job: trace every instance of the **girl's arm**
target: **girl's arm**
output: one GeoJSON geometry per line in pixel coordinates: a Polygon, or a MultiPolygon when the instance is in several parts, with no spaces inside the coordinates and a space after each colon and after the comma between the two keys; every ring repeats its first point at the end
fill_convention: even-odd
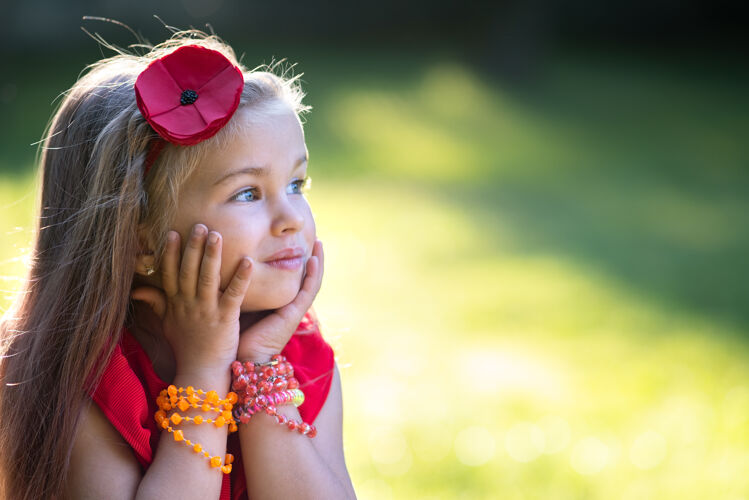
{"type": "MultiPolygon", "coordinates": [[[[152,288],[135,290],[132,295],[135,299],[147,301],[162,320],[163,333],[175,353],[176,371],[173,384],[179,387],[191,386],[205,390],[216,390],[222,398],[228,392],[230,384],[230,364],[236,357],[239,329],[239,309],[250,281],[250,262],[240,266],[225,291],[218,294],[222,238],[215,232],[208,238],[207,227],[196,225],[181,257],[179,238],[177,232],[170,232],[162,264],[163,292],[152,288]]],[[[94,404],[86,410],[74,442],[67,492],[70,498],[97,498],[118,499],[147,498],[214,499],[219,497],[223,474],[219,469],[211,467],[204,456],[196,453],[182,442],[176,442],[172,433],[163,430],[153,461],[144,475],[128,446],[94,404]]],[[[211,424],[184,423],[175,428],[184,431],[185,438],[199,444],[213,456],[219,456],[223,465],[226,452],[227,425],[217,428],[211,424]]],[[[190,409],[183,416],[209,415],[195,409],[190,409]]]]}
{"type": "MultiPolygon", "coordinates": [[[[86,500],[101,499],[116,500],[177,498],[186,499],[218,499],[223,475],[219,469],[212,468],[204,457],[195,453],[182,443],[175,442],[171,433],[163,431],[154,460],[144,475],[130,447],[108,420],[97,404],[92,402],[84,411],[73,445],[65,498],[86,500]]],[[[191,441],[199,443],[208,451],[223,458],[226,452],[227,427],[218,428],[209,424],[180,426],[191,441]]],[[[187,384],[199,387],[197,377],[185,378],[177,375],[175,383],[182,379],[187,384]]],[[[210,382],[205,379],[204,384],[218,383],[218,378],[212,376],[210,382]]],[[[228,377],[224,375],[225,383],[228,388],[228,377]]]]}
{"type": "Polygon", "coordinates": [[[142,475],[139,465],[129,446],[111,424],[98,406],[92,400],[89,405],[84,409],[74,442],[70,462],[68,478],[64,498],[85,500],[109,498],[113,500],[134,498],[142,475]]]}
{"type": "MultiPolygon", "coordinates": [[[[336,366],[329,394],[315,422],[318,431],[317,436],[311,439],[279,425],[274,418],[262,412],[253,415],[249,422],[238,427],[249,498],[256,499],[286,498],[291,499],[356,499],[355,493],[344,461],[342,434],[342,398],[340,377],[336,366]]],[[[277,412],[297,421],[301,420],[298,410],[292,405],[277,406],[277,412]]]]}
{"type": "MultiPolygon", "coordinates": [[[[176,495],[182,498],[217,498],[222,475],[182,445],[174,442],[168,432],[163,435],[154,461],[144,479],[139,465],[129,446],[95,403],[91,402],[84,414],[74,443],[65,498],[88,500],[99,499],[168,498],[176,495]],[[185,492],[180,491],[184,487],[190,489],[185,492]]],[[[265,414],[254,415],[249,424],[241,424],[239,432],[249,498],[356,498],[345,464],[342,440],[342,401],[340,376],[336,366],[329,394],[315,422],[319,435],[311,439],[283,428],[265,414]]],[[[300,416],[295,408],[278,407],[278,411],[298,420],[300,416]]],[[[220,441],[217,446],[225,446],[226,434],[217,432],[220,441]]],[[[209,443],[210,436],[202,436],[198,442],[209,443]]]]}
{"type": "Polygon", "coordinates": [[[345,462],[343,444],[343,431],[342,395],[340,374],[336,363],[332,382],[326,401],[323,405],[315,421],[315,425],[319,434],[311,440],[318,453],[330,466],[339,479],[349,490],[350,498],[355,498],[355,493],[345,462]],[[318,439],[322,435],[324,439],[318,439]]]}
{"type": "MultiPolygon", "coordinates": [[[[279,425],[274,418],[262,412],[255,413],[247,424],[239,424],[239,434],[249,497],[255,499],[278,498],[299,499],[308,498],[315,499],[324,498],[339,499],[356,498],[345,464],[342,439],[342,402],[340,376],[335,366],[333,381],[327,398],[316,419],[317,436],[311,439],[279,425]]],[[[268,361],[273,354],[281,352],[312,303],[320,288],[324,269],[324,255],[321,241],[317,241],[307,265],[306,274],[299,292],[292,302],[268,315],[241,333],[237,359],[258,362],[268,361]]],[[[281,405],[276,407],[278,413],[297,421],[302,421],[299,412],[293,405],[281,405]]]]}
{"type": "MultiPolygon", "coordinates": [[[[154,459],[140,483],[136,497],[138,499],[176,498],[215,499],[219,498],[223,474],[220,469],[211,467],[209,460],[202,454],[196,453],[182,442],[175,441],[172,433],[162,430],[154,459]]],[[[228,425],[218,428],[211,424],[205,423],[199,425],[184,424],[172,428],[184,430],[184,438],[201,445],[203,450],[221,458],[222,466],[225,460],[228,425]]],[[[230,383],[229,369],[227,367],[217,373],[195,374],[177,374],[173,383],[178,387],[186,387],[190,385],[196,388],[214,389],[223,396],[228,392],[230,383]]],[[[193,417],[198,415],[215,418],[215,413],[206,413],[196,409],[191,409],[186,412],[180,412],[181,415],[193,417]]]]}

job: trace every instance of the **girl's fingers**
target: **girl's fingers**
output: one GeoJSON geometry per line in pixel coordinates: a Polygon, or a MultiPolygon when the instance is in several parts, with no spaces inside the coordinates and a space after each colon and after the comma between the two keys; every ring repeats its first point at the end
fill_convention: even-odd
{"type": "Polygon", "coordinates": [[[208,235],[200,268],[197,290],[197,294],[198,298],[206,300],[215,300],[219,290],[220,280],[220,275],[221,253],[222,242],[220,234],[212,231],[208,235]]]}
{"type": "Polygon", "coordinates": [[[310,308],[320,288],[322,275],[319,255],[313,255],[308,259],[307,266],[307,272],[300,290],[294,300],[290,303],[283,307],[277,312],[288,321],[300,321],[302,317],[310,308]]]}
{"type": "Polygon", "coordinates": [[[193,228],[182,256],[178,282],[180,293],[186,298],[191,298],[196,295],[197,281],[200,265],[203,255],[206,236],[208,231],[205,225],[197,224],[193,228]]]}
{"type": "Polygon", "coordinates": [[[315,247],[319,247],[319,252],[318,259],[319,257],[320,274],[319,278],[322,279],[322,275],[324,274],[324,255],[322,242],[318,239],[315,243],[315,247]]]}
{"type": "Polygon", "coordinates": [[[308,294],[309,296],[304,296],[306,307],[307,308],[311,307],[313,301],[321,286],[322,274],[321,255],[317,255],[310,257],[308,264],[308,272],[300,290],[300,294],[308,294]]]}
{"type": "Polygon", "coordinates": [[[321,241],[317,240],[314,245],[312,255],[309,260],[307,274],[303,283],[301,291],[309,292],[313,293],[310,302],[310,307],[315,295],[320,290],[324,267],[324,255],[321,241]]]}
{"type": "Polygon", "coordinates": [[[131,292],[131,299],[141,301],[147,303],[160,319],[164,319],[166,313],[167,301],[164,292],[154,287],[144,286],[146,287],[139,287],[131,292]]]}
{"type": "Polygon", "coordinates": [[[252,266],[252,260],[248,257],[243,257],[232,279],[220,298],[219,307],[225,310],[237,309],[238,310],[242,303],[250,282],[252,266]]]}
{"type": "Polygon", "coordinates": [[[176,295],[178,291],[178,276],[180,265],[180,236],[178,232],[174,231],[169,231],[167,235],[167,240],[161,264],[162,284],[164,291],[167,297],[172,297],[176,295]]]}

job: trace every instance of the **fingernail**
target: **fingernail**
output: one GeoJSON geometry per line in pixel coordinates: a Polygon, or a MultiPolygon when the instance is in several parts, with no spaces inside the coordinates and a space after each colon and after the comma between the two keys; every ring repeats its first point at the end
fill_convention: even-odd
{"type": "Polygon", "coordinates": [[[199,225],[194,226],[193,233],[196,236],[200,236],[204,234],[205,232],[205,228],[204,226],[199,224],[199,225]]]}
{"type": "Polygon", "coordinates": [[[248,268],[250,265],[250,259],[246,257],[244,257],[240,263],[240,268],[248,268]]]}
{"type": "Polygon", "coordinates": [[[216,244],[218,241],[218,235],[215,233],[211,233],[208,238],[209,245],[210,244],[216,244]]]}
{"type": "Polygon", "coordinates": [[[176,241],[177,237],[177,233],[174,231],[169,231],[167,235],[167,240],[171,242],[172,242],[176,241]]]}

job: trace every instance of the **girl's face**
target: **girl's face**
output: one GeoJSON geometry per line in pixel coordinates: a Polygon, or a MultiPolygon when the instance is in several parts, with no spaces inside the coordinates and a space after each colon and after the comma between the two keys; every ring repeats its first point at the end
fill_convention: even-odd
{"type": "Polygon", "coordinates": [[[219,232],[223,238],[221,275],[221,290],[225,289],[243,256],[249,256],[253,261],[251,281],[242,306],[242,312],[276,309],[290,303],[298,293],[316,237],[315,223],[308,203],[302,193],[307,167],[307,152],[301,123],[293,111],[285,106],[261,118],[250,115],[245,109],[238,110],[232,120],[244,120],[248,126],[225,148],[211,151],[181,188],[177,215],[173,228],[179,232],[184,246],[195,224],[202,223],[211,231],[219,232]],[[284,267],[270,261],[279,258],[275,254],[285,250],[301,255],[298,265],[284,267]]]}

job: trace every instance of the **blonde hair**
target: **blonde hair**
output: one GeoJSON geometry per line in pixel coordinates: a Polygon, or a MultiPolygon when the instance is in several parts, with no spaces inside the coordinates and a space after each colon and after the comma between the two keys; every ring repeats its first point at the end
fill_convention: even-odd
{"type": "Polygon", "coordinates": [[[245,79],[239,107],[253,113],[265,113],[282,104],[300,116],[312,108],[303,104],[299,77],[276,73],[283,61],[246,70],[229,46],[215,36],[192,30],[179,32],[141,56],[124,52],[88,66],[85,74],[66,92],[47,128],[40,161],[41,189],[38,225],[35,232],[32,257],[24,287],[0,324],[0,422],[0,486],[3,498],[32,499],[51,497],[64,485],[73,442],[81,411],[96,383],[127,319],[136,256],[143,236],[152,242],[157,258],[161,254],[168,228],[175,215],[180,187],[209,150],[230,141],[247,124],[234,118],[212,138],[190,147],[167,145],[144,178],[144,163],[152,140],[158,137],[137,108],[133,85],[138,75],[150,62],[184,45],[199,45],[219,51],[242,70],[245,79]]]}

